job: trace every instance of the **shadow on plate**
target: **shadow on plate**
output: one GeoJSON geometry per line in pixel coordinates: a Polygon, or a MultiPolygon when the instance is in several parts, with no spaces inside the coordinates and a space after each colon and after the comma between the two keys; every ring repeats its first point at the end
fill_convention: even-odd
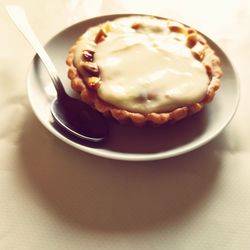
{"type": "Polygon", "coordinates": [[[51,122],[51,125],[59,132],[68,139],[80,145],[95,148],[104,148],[114,152],[127,153],[131,153],[135,154],[140,153],[154,153],[163,152],[174,149],[180,146],[190,143],[203,134],[206,129],[207,124],[206,120],[207,118],[206,109],[191,117],[182,120],[174,124],[167,124],[157,128],[148,126],[142,127],[136,127],[130,124],[122,125],[119,124],[115,121],[109,121],[110,133],[109,137],[105,141],[98,143],[92,143],[77,138],[62,128],[56,122],[51,122]]]}
{"type": "Polygon", "coordinates": [[[206,110],[204,110],[191,117],[182,120],[174,124],[167,124],[163,126],[157,128],[151,127],[145,127],[141,128],[130,125],[117,125],[115,122],[111,123],[111,133],[107,147],[109,150],[126,153],[154,153],[163,152],[177,148],[180,146],[190,143],[202,135],[205,130],[207,125],[206,120],[207,119],[206,110]]]}

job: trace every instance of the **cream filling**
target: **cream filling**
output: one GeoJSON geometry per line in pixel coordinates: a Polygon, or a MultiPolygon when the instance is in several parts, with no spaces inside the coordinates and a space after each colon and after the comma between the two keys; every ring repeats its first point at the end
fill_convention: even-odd
{"type": "Polygon", "coordinates": [[[148,28],[144,27],[138,30],[130,28],[125,29],[118,25],[114,30],[109,33],[107,38],[102,42],[98,43],[96,47],[95,60],[101,71],[101,78],[103,82],[98,90],[98,96],[105,101],[114,105],[119,108],[134,112],[146,113],[155,112],[167,112],[179,107],[193,104],[203,99],[207,91],[209,80],[204,65],[193,57],[189,48],[186,48],[184,39],[179,39],[180,34],[170,32],[168,28],[163,27],[161,19],[161,25],[157,26],[157,23],[148,28]]]}

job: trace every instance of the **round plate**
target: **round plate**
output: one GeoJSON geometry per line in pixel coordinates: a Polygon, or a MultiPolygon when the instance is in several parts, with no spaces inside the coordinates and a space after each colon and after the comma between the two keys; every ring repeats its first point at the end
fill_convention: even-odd
{"type": "MultiPolygon", "coordinates": [[[[93,144],[78,140],[61,130],[53,121],[50,111],[50,104],[55,94],[52,83],[39,58],[35,56],[28,74],[27,82],[29,99],[34,112],[43,125],[53,134],[63,141],[74,147],[91,154],[108,158],[123,160],[138,161],[156,160],[176,156],[193,150],[203,145],[211,140],[221,132],[231,120],[237,108],[239,97],[239,86],[235,72],[229,60],[222,50],[210,39],[206,37],[210,45],[221,59],[221,64],[224,74],[221,83],[221,87],[212,103],[206,106],[204,110],[193,116],[183,120],[175,124],[166,125],[158,128],[145,127],[141,128],[137,128],[130,125],[120,125],[113,121],[110,121],[110,136],[106,141],[100,144],[93,144]]],[[[130,16],[129,15],[117,15],[103,16],[83,21],[64,30],[50,40],[45,46],[55,65],[69,95],[75,95],[70,88],[70,83],[67,77],[67,67],[65,62],[69,48],[73,45],[78,37],[89,27],[108,20],[112,20],[119,17],[130,16]]]]}

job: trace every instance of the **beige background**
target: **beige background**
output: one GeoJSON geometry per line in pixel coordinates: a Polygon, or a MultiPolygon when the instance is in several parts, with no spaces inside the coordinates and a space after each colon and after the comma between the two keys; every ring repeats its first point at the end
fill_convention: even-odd
{"type": "Polygon", "coordinates": [[[250,249],[250,134],[249,90],[250,68],[249,64],[250,52],[250,2],[246,0],[175,1],[89,0],[81,1],[67,0],[10,1],[0,0],[1,5],[0,12],[0,156],[0,249],[6,250],[49,249],[56,250],[71,249],[141,249],[145,250],[160,249],[186,250],[191,249],[246,250],[250,249]],[[35,31],[43,43],[62,29],[76,22],[95,15],[116,13],[135,12],[146,13],[171,17],[193,26],[207,34],[221,46],[230,58],[239,74],[241,85],[241,100],[238,111],[230,125],[212,142],[194,152],[175,158],[155,162],[139,163],[113,161],[92,156],[70,147],[51,135],[37,120],[31,110],[26,93],[26,74],[34,53],[32,49],[11,22],[4,9],[6,3],[17,3],[24,7],[35,31]]]}

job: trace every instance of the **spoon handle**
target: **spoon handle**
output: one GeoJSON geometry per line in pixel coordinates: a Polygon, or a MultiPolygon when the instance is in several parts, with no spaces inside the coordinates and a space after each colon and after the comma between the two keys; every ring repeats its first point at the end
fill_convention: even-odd
{"type": "Polygon", "coordinates": [[[45,50],[34,33],[29,23],[24,10],[23,8],[17,5],[8,5],[7,4],[6,9],[9,15],[17,27],[28,41],[39,56],[47,70],[55,87],[58,93],[59,92],[64,92],[64,88],[59,77],[56,69],[53,63],[45,50]]]}

